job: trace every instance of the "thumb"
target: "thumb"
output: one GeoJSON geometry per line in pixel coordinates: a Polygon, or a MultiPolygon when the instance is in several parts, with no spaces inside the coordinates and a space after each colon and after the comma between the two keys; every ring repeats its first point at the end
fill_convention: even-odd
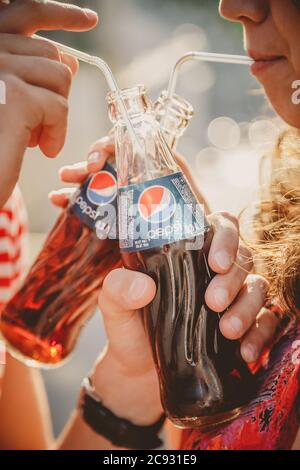
{"type": "Polygon", "coordinates": [[[154,296],[156,291],[155,283],[152,278],[142,273],[120,268],[110,272],[104,281],[102,290],[99,299],[99,306],[102,312],[106,324],[123,324],[131,318],[134,312],[150,303],[154,296]]]}
{"type": "Polygon", "coordinates": [[[113,271],[106,277],[99,298],[99,307],[103,315],[104,324],[109,343],[109,349],[118,361],[125,367],[136,372],[144,372],[149,367],[153,367],[152,357],[149,342],[146,335],[141,315],[139,309],[151,302],[155,295],[156,289],[155,283],[150,277],[145,274],[120,268],[113,271]]]}

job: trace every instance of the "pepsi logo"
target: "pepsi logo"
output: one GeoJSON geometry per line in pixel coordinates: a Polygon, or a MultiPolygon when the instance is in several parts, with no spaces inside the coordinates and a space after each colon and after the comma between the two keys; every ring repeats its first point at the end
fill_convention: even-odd
{"type": "Polygon", "coordinates": [[[147,222],[159,224],[160,223],[170,219],[175,212],[176,208],[176,201],[174,196],[171,191],[167,188],[163,186],[156,185],[148,188],[144,190],[140,196],[138,203],[140,213],[143,219],[147,221],[147,222]]]}
{"type": "Polygon", "coordinates": [[[94,176],[91,180],[88,186],[87,191],[87,196],[90,202],[97,205],[105,205],[111,203],[115,198],[117,194],[117,183],[116,179],[110,172],[106,171],[101,171],[94,176]]]}

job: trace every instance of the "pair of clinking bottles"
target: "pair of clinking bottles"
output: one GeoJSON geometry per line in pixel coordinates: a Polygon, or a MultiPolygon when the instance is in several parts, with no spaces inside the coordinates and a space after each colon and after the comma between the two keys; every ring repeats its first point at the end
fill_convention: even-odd
{"type": "Polygon", "coordinates": [[[67,208],[63,211],[49,235],[23,286],[2,313],[0,325],[9,350],[15,356],[30,365],[38,365],[47,368],[60,365],[67,359],[74,348],[81,330],[96,308],[98,292],[106,275],[114,268],[121,266],[146,273],[154,279],[157,289],[155,299],[143,310],[143,321],[147,331],[159,377],[162,403],[168,417],[179,427],[205,427],[235,418],[249,398],[249,394],[253,388],[253,376],[239,354],[239,343],[225,339],[219,331],[220,315],[210,311],[205,303],[204,294],[213,274],[209,269],[207,260],[213,233],[200,204],[175,160],[173,152],[179,139],[183,134],[193,114],[191,105],[178,96],[168,99],[164,91],[153,107],[142,85],[122,91],[122,96],[141,148],[137,150],[132,143],[114,94],[110,93],[107,98],[110,118],[114,125],[117,171],[111,161],[98,173],[87,178],[67,208]]]}

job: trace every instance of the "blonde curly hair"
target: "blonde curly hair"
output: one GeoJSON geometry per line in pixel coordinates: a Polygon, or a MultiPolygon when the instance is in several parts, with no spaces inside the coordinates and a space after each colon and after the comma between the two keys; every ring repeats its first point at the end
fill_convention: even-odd
{"type": "Polygon", "coordinates": [[[262,161],[260,202],[257,207],[253,220],[253,225],[257,241],[250,246],[254,249],[255,257],[258,262],[258,271],[266,277],[270,283],[270,298],[278,300],[281,307],[291,315],[297,315],[300,311],[300,130],[290,128],[284,130],[280,135],[276,146],[270,155],[266,155],[262,161]]]}

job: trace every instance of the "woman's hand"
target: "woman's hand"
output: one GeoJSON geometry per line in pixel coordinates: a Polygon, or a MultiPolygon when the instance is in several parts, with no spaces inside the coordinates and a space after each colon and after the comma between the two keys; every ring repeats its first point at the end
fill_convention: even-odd
{"type": "Polygon", "coordinates": [[[0,207],[5,203],[16,183],[18,178],[24,153],[27,146],[38,146],[47,157],[55,157],[61,149],[65,140],[68,112],[68,97],[72,79],[72,75],[77,71],[77,63],[75,59],[59,53],[56,47],[46,41],[22,36],[31,34],[41,29],[63,29],[75,31],[89,30],[97,24],[97,17],[95,13],[75,7],[54,2],[22,1],[18,0],[8,5],[0,4],[0,75],[3,105],[1,103],[0,126],[1,143],[0,150],[0,159],[2,171],[0,178],[0,207]]]}
{"type": "MultiPolygon", "coordinates": [[[[156,287],[152,279],[144,274],[117,268],[106,277],[99,300],[99,305],[103,315],[108,338],[108,347],[96,370],[94,378],[95,384],[106,404],[117,413],[139,424],[148,424],[155,421],[161,412],[158,383],[151,352],[141,320],[140,309],[149,303],[155,296],[156,287]],[[120,387],[122,387],[122,400],[119,399],[120,387]]],[[[250,363],[257,360],[263,349],[274,339],[278,321],[276,317],[264,308],[268,286],[267,282],[260,276],[251,274],[252,266],[251,252],[240,243],[238,220],[229,213],[216,213],[208,217],[214,229],[214,235],[209,255],[209,265],[216,275],[208,286],[205,298],[210,309],[216,312],[226,311],[220,322],[220,329],[226,338],[241,340],[241,353],[245,361],[250,363]]],[[[87,162],[83,162],[62,168],[60,174],[62,181],[70,183],[82,183],[90,174],[101,170],[108,158],[114,156],[114,142],[112,137],[105,137],[91,146],[87,162]]],[[[74,189],[63,189],[50,194],[50,198],[55,205],[63,208],[68,204],[70,193],[74,189]]]]}
{"type": "MultiPolygon", "coordinates": [[[[108,346],[94,373],[94,383],[105,404],[116,413],[129,419],[138,424],[149,424],[154,422],[162,411],[159,396],[159,388],[151,351],[142,321],[140,309],[149,303],[155,297],[156,287],[154,281],[145,274],[124,269],[118,269],[111,272],[105,280],[99,299],[99,307],[103,315],[108,341],[108,346]],[[122,400],[120,400],[120,390],[122,390],[122,400]]],[[[217,273],[211,282],[206,293],[206,302],[211,309],[217,312],[227,309],[220,322],[221,332],[229,339],[241,339],[241,353],[248,363],[256,359],[264,346],[273,339],[277,323],[276,318],[263,310],[268,287],[267,283],[262,277],[248,274],[252,267],[252,262],[248,250],[239,244],[239,235],[237,222],[231,214],[219,213],[208,217],[214,228],[214,235],[209,255],[209,266],[217,273]]]]}

